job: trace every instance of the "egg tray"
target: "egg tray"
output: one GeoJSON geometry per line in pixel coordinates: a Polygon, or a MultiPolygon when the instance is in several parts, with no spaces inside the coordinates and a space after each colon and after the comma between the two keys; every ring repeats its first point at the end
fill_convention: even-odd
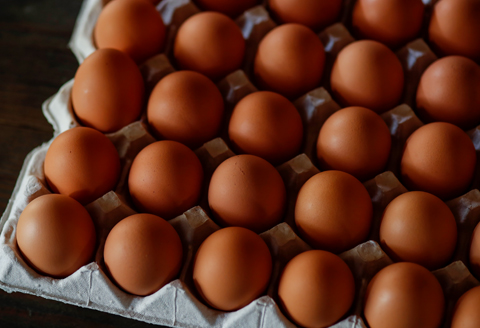
{"type": "MultiPolygon", "coordinates": [[[[133,213],[126,180],[132,160],[141,149],[156,140],[149,134],[144,117],[115,133],[107,135],[117,148],[122,164],[121,178],[115,189],[87,206],[95,224],[98,237],[95,260],[65,279],[55,279],[39,275],[26,264],[18,250],[15,237],[16,224],[21,213],[27,204],[38,196],[51,192],[46,188],[43,166],[46,152],[53,139],[35,149],[27,156],[11,198],[0,222],[0,288],[9,292],[18,291],[152,323],[180,327],[294,327],[277,306],[276,286],[283,267],[292,257],[311,248],[296,235],[294,220],[294,205],[299,189],[310,177],[317,173],[315,146],[319,130],[326,119],[341,107],[328,94],[328,80],[324,79],[322,86],[293,101],[303,120],[305,134],[302,153],[277,168],[287,187],[287,207],[283,222],[260,235],[268,245],[273,257],[273,272],[266,294],[240,310],[227,313],[214,310],[200,302],[192,281],[192,263],[197,249],[205,238],[219,228],[210,218],[206,194],[210,177],[219,164],[235,154],[229,149],[226,123],[219,136],[196,150],[205,172],[204,190],[199,205],[169,221],[180,235],[184,249],[183,266],[178,278],[150,296],[140,297],[125,293],[109,279],[103,264],[103,245],[108,232],[118,221],[133,213]]],[[[409,135],[423,124],[415,115],[413,110],[415,90],[422,72],[437,58],[421,38],[396,51],[405,71],[406,83],[402,104],[382,115],[392,134],[392,148],[386,172],[364,183],[372,199],[375,213],[369,240],[340,255],[350,267],[355,276],[356,294],[353,306],[343,319],[332,327],[366,327],[362,317],[362,304],[366,286],[375,273],[392,262],[377,243],[380,219],[384,209],[393,198],[407,191],[397,179],[402,148],[409,135]]],[[[448,327],[454,304],[460,295],[480,283],[470,274],[464,263],[468,263],[469,243],[473,229],[480,220],[480,193],[477,189],[480,182],[480,171],[477,167],[471,190],[464,195],[447,203],[457,220],[458,232],[457,248],[450,264],[434,273],[442,285],[447,301],[444,327],[448,327]]],[[[247,11],[236,20],[247,42],[246,59],[242,69],[231,74],[217,84],[226,103],[225,123],[236,103],[245,96],[257,90],[250,80],[253,59],[258,43],[266,33],[276,26],[265,6],[257,6],[247,11]]],[[[157,7],[167,25],[167,45],[164,53],[147,60],[140,68],[149,92],[162,77],[176,70],[171,64],[171,47],[178,26],[188,17],[200,10],[189,0],[164,0],[157,7]]],[[[102,0],[85,0],[75,27],[70,46],[80,62],[96,49],[91,34],[102,7],[102,0]]],[[[73,80],[68,82],[42,106],[44,115],[54,128],[54,136],[79,124],[72,109],[70,97],[73,80]]],[[[337,53],[345,46],[355,40],[343,23],[336,23],[318,34],[327,52],[324,76],[328,76],[337,53]]],[[[467,132],[473,141],[478,155],[480,151],[480,127],[467,132]]],[[[354,1],[345,1],[342,21],[346,23],[354,1]]]]}

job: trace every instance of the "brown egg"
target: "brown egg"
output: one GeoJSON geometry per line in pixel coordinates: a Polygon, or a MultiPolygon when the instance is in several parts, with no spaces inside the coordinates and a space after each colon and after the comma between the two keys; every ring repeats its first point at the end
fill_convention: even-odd
{"type": "Polygon", "coordinates": [[[193,279],[196,289],[200,295],[210,306],[223,311],[232,311],[242,308],[261,296],[267,287],[272,271],[272,260],[270,252],[263,239],[253,232],[247,229],[239,227],[230,227],[216,231],[203,241],[196,254],[193,270],[193,279]]]}
{"type": "Polygon", "coordinates": [[[141,0],[116,0],[110,2],[104,7],[99,16],[94,31],[94,38],[98,49],[111,48],[119,50],[129,55],[135,62],[140,63],[160,52],[163,48],[166,34],[166,29],[160,14],[155,8],[151,1],[141,0]]]}
{"type": "Polygon", "coordinates": [[[279,93],[291,99],[296,98],[315,88],[319,85],[323,72],[325,60],[325,52],[322,43],[316,34],[311,30],[303,25],[295,24],[285,24],[275,28],[266,35],[260,43],[257,52],[254,63],[254,73],[257,84],[261,88],[279,93]]]}
{"type": "Polygon", "coordinates": [[[278,94],[267,91],[259,91],[251,94],[245,97],[235,106],[229,123],[228,132],[230,140],[237,152],[252,154],[263,158],[275,165],[280,164],[292,158],[299,153],[303,137],[303,126],[301,117],[294,105],[286,98],[278,94]]]}
{"type": "Polygon", "coordinates": [[[44,169],[46,181],[53,192],[67,195],[85,205],[93,201],[114,189],[119,178],[120,172],[120,161],[118,153],[115,147],[109,139],[101,133],[93,129],[84,127],[77,127],[66,131],[57,136],[49,147],[45,158],[44,169]]]}
{"type": "Polygon", "coordinates": [[[231,0],[227,1],[223,0],[196,0],[196,2],[203,10],[220,12],[233,18],[235,18],[248,9],[256,5],[260,0],[231,0]]]}
{"type": "Polygon", "coordinates": [[[110,49],[102,49],[94,52],[81,64],[76,73],[71,96],[72,105],[76,116],[83,125],[92,127],[103,132],[114,132],[138,119],[142,110],[144,91],[144,83],[140,71],[134,62],[126,55],[118,50],[110,49]]]}
{"type": "Polygon", "coordinates": [[[105,242],[104,255],[105,265],[114,281],[124,290],[129,293],[142,296],[151,294],[157,291],[176,277],[182,264],[182,244],[179,236],[173,227],[166,220],[151,214],[134,214],[122,220],[112,228],[105,242]]]}
{"type": "Polygon", "coordinates": [[[378,41],[392,48],[397,48],[416,37],[419,33],[421,28],[424,12],[424,5],[422,0],[358,0],[355,4],[352,15],[352,27],[355,33],[362,38],[371,39],[378,41]]]}
{"type": "Polygon", "coordinates": [[[474,173],[476,161],[476,152],[472,142],[466,133],[454,125],[449,123],[438,122],[425,125],[414,132],[406,141],[401,162],[402,183],[410,190],[419,190],[429,192],[445,200],[461,195],[469,186],[474,173]]]}
{"type": "Polygon", "coordinates": [[[471,270],[477,278],[480,278],[480,223],[479,225],[478,223],[473,232],[471,242],[469,256],[470,268],[471,270]]]}
{"type": "Polygon", "coordinates": [[[341,258],[327,251],[311,250],[295,256],[285,267],[279,281],[278,294],[280,305],[287,315],[297,324],[304,327],[327,327],[338,321],[351,307],[355,294],[355,287],[353,275],[349,268],[341,258]]]}
{"type": "Polygon", "coordinates": [[[386,46],[376,41],[368,40],[354,42],[342,49],[338,55],[333,67],[331,75],[331,89],[336,99],[345,106],[362,106],[373,110],[378,113],[382,113],[395,107],[399,102],[403,91],[404,77],[403,70],[400,62],[393,52],[386,46]]]}
{"type": "Polygon", "coordinates": [[[300,190],[295,207],[295,222],[301,237],[314,247],[338,253],[348,250],[366,240],[370,229],[373,212],[372,204],[369,194],[361,182],[349,174],[341,171],[326,171],[317,174],[309,179],[300,190]]]}
{"type": "Polygon", "coordinates": [[[433,46],[441,52],[447,55],[462,55],[470,58],[474,60],[480,60],[480,43],[478,39],[480,28],[480,0],[441,0],[436,3],[433,9],[429,27],[429,39],[433,46]]]}
{"type": "Polygon", "coordinates": [[[141,151],[135,158],[131,167],[128,179],[129,190],[133,201],[139,210],[157,215],[167,219],[176,217],[197,204],[200,194],[203,178],[203,168],[198,158],[193,151],[184,145],[175,141],[165,141],[153,142],[141,151]]]}
{"type": "Polygon", "coordinates": [[[148,102],[147,116],[149,125],[157,138],[178,141],[192,148],[197,148],[217,135],[222,119],[224,108],[222,95],[214,83],[202,74],[191,71],[178,71],[170,74],[162,79],[154,88],[148,102]]]}
{"type": "Polygon", "coordinates": [[[405,193],[395,198],[385,209],[380,226],[380,241],[382,248],[392,260],[417,263],[431,270],[437,269],[446,265],[451,258],[455,250],[457,238],[457,230],[455,218],[447,205],[437,197],[425,192],[415,191],[405,193]]]}
{"type": "Polygon", "coordinates": [[[323,169],[331,169],[343,171],[353,175],[358,179],[363,181],[372,178],[383,171],[387,163],[389,157],[391,146],[391,138],[389,128],[379,115],[369,109],[362,107],[350,107],[339,110],[329,117],[325,122],[320,130],[317,142],[317,156],[323,169]]]}
{"type": "Polygon", "coordinates": [[[416,101],[418,113],[422,120],[427,122],[438,121],[448,122],[456,125],[464,129],[468,129],[476,127],[480,122],[480,66],[470,59],[459,56],[449,56],[437,60],[426,69],[422,76],[417,90],[416,101]]]}
{"type": "Polygon", "coordinates": [[[478,311],[480,304],[480,286],[477,286],[464,293],[461,297],[457,302],[454,311],[451,326],[451,328],[476,328],[480,327],[480,312],[478,311]]]}
{"type": "Polygon", "coordinates": [[[224,226],[237,226],[244,227],[259,233],[271,228],[282,220],[285,207],[286,191],[282,178],[276,169],[264,159],[253,155],[238,155],[225,160],[215,171],[211,179],[208,192],[208,200],[210,208],[217,222],[224,226]]]}
{"type": "Polygon", "coordinates": [[[174,57],[178,66],[182,69],[196,71],[205,75],[213,80],[218,80],[232,72],[240,68],[244,57],[245,47],[245,41],[241,31],[232,19],[223,14],[215,12],[203,12],[194,15],[186,20],[180,27],[176,36],[174,46],[174,57]]]}
{"type": "Polygon", "coordinates": [[[55,194],[48,194],[39,197],[28,204],[19,217],[16,229],[16,238],[18,246],[27,263],[40,273],[59,278],[67,277],[92,260],[96,239],[95,227],[88,213],[82,205],[68,196],[55,194]]]}
{"type": "Polygon", "coordinates": [[[340,13],[342,2],[341,0],[304,0],[300,2],[296,0],[269,0],[268,3],[269,8],[275,19],[282,23],[296,23],[305,25],[315,31],[318,31],[334,23],[338,18],[340,13]]]}
{"type": "Polygon", "coordinates": [[[445,306],[445,302],[443,292],[441,287],[435,276],[422,266],[413,263],[403,262],[390,265],[378,272],[371,281],[368,286],[365,298],[364,310],[364,314],[370,328],[436,328],[440,327],[445,306]]]}

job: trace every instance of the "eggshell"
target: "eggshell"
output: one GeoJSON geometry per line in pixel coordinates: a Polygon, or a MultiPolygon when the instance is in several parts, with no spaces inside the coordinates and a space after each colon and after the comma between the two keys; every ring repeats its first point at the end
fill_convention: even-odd
{"type": "Polygon", "coordinates": [[[267,91],[255,92],[243,98],[234,108],[228,127],[228,134],[236,152],[252,154],[263,158],[275,165],[280,164],[292,158],[299,153],[303,137],[303,124],[299,113],[293,104],[286,98],[278,94],[267,91]]]}
{"type": "Polygon", "coordinates": [[[417,110],[421,118],[426,122],[439,121],[448,122],[456,125],[464,129],[468,129],[476,127],[480,122],[480,66],[470,59],[459,56],[449,56],[440,59],[431,64],[422,75],[417,91],[416,98],[417,110]]]}
{"type": "Polygon", "coordinates": [[[280,174],[272,165],[262,158],[252,155],[238,155],[225,160],[214,172],[209,185],[208,198],[209,205],[216,221],[223,226],[238,226],[247,228],[259,233],[271,228],[281,221],[285,209],[286,189],[280,174]]]}
{"type": "Polygon", "coordinates": [[[138,119],[142,110],[144,91],[144,83],[140,72],[137,66],[126,54],[114,49],[102,49],[96,51],[85,59],[76,72],[71,97],[73,108],[76,116],[83,125],[97,129],[103,132],[114,132],[138,119]]]}
{"type": "Polygon", "coordinates": [[[55,194],[48,194],[39,197],[29,203],[20,216],[16,228],[16,238],[19,249],[29,265],[40,273],[59,278],[67,277],[92,260],[96,239],[94,224],[85,208],[79,203],[68,196],[55,194]]]}
{"type": "Polygon", "coordinates": [[[403,262],[390,265],[378,272],[371,281],[368,286],[365,298],[364,310],[364,314],[370,328],[436,328],[440,327],[445,306],[445,302],[443,292],[441,287],[435,276],[422,266],[413,263],[403,262]]]}
{"type": "Polygon", "coordinates": [[[174,218],[197,204],[200,194],[203,178],[203,171],[201,163],[193,151],[179,142],[166,140],[152,143],[139,152],[132,164],[128,179],[128,183],[130,194],[135,205],[140,211],[151,213],[166,219],[174,218]]]}
{"type": "Polygon", "coordinates": [[[457,230],[455,218],[447,205],[440,198],[425,192],[415,191],[405,193],[395,198],[386,208],[383,214],[380,227],[380,241],[382,248],[393,260],[417,263],[431,270],[437,269],[447,264],[455,250],[457,238],[457,230]]]}
{"type": "Polygon", "coordinates": [[[154,293],[172,280],[179,272],[182,260],[182,244],[180,238],[174,228],[166,220],[151,214],[134,214],[122,220],[112,228],[106,240],[104,251],[104,259],[106,267],[114,281],[123,289],[129,293],[142,296],[154,293]]]}
{"type": "Polygon", "coordinates": [[[461,55],[466,56],[474,60],[480,60],[480,44],[478,36],[480,29],[480,0],[441,0],[436,3],[433,9],[428,32],[429,36],[429,40],[436,49],[447,55],[461,55]]]}
{"type": "Polygon", "coordinates": [[[180,27],[176,36],[174,44],[174,57],[178,66],[182,69],[196,71],[205,75],[213,80],[217,80],[240,68],[244,57],[245,49],[245,41],[239,28],[232,19],[223,14],[215,12],[203,12],[194,15],[186,20],[180,27]]]}
{"type": "Polygon", "coordinates": [[[223,311],[232,311],[242,308],[260,296],[265,290],[269,282],[272,270],[272,260],[270,252],[263,239],[250,230],[239,227],[229,227],[217,231],[210,235],[200,246],[196,255],[193,270],[193,279],[196,289],[200,295],[210,306],[223,311]]]}
{"type": "Polygon", "coordinates": [[[220,12],[233,18],[235,18],[248,9],[256,5],[260,0],[231,0],[227,1],[223,0],[196,0],[196,2],[203,10],[220,12]]]}
{"type": "Polygon", "coordinates": [[[327,327],[338,321],[351,307],[355,294],[355,287],[353,275],[346,263],[338,256],[326,251],[316,250],[310,250],[302,253],[294,257],[285,267],[279,281],[278,294],[280,305],[288,316],[297,324],[304,327],[327,327]]]}
{"type": "Polygon", "coordinates": [[[351,175],[340,171],[326,171],[317,174],[310,178],[300,189],[295,206],[295,222],[301,237],[313,247],[339,253],[347,250],[366,240],[370,229],[373,211],[371,199],[366,189],[361,182],[351,175]]]}
{"type": "Polygon", "coordinates": [[[480,306],[480,286],[471,289],[462,295],[460,299],[457,302],[454,311],[451,326],[451,328],[476,328],[480,326],[480,313],[478,310],[480,306]]]}
{"type": "Polygon", "coordinates": [[[470,268],[474,274],[477,278],[480,278],[480,224],[477,224],[474,230],[472,235],[471,240],[469,255],[470,268]]]}
{"type": "Polygon", "coordinates": [[[197,148],[217,135],[221,123],[224,110],[224,105],[222,95],[214,83],[202,74],[191,71],[178,71],[170,74],[163,78],[154,88],[149,99],[147,111],[148,123],[157,138],[178,141],[192,148],[197,148]]]}
{"type": "Polygon", "coordinates": [[[76,127],[62,133],[56,137],[48,149],[45,159],[44,166],[46,181],[53,192],[63,194],[72,197],[84,205],[89,203],[102,196],[109,191],[113,190],[117,183],[120,173],[120,161],[119,156],[115,147],[107,137],[101,133],[93,129],[85,127],[76,127]]]}
{"type": "Polygon", "coordinates": [[[422,190],[433,194],[445,200],[453,198],[463,193],[470,184],[474,173],[476,161],[476,152],[473,143],[466,133],[451,123],[436,122],[425,125],[416,130],[406,141],[400,165],[402,180],[403,184],[410,190],[422,190]]]}
{"type": "Polygon", "coordinates": [[[404,81],[404,74],[401,63],[392,51],[386,46],[376,41],[368,40],[363,40],[351,43],[340,51],[334,63],[330,79],[331,87],[335,99],[345,106],[362,106],[373,110],[379,114],[391,109],[399,103],[402,94],[404,81]]]}
{"type": "Polygon", "coordinates": [[[419,34],[422,24],[424,12],[424,5],[421,0],[358,0],[355,3],[352,15],[352,28],[355,33],[362,38],[370,39],[378,41],[392,48],[396,48],[415,38],[419,34]]]}
{"type": "Polygon", "coordinates": [[[99,16],[94,31],[95,43],[99,49],[110,48],[116,49],[126,53],[137,63],[142,63],[147,59],[158,53],[163,49],[166,33],[166,29],[160,14],[155,8],[151,1],[141,0],[116,0],[110,2],[104,7],[99,16]]]}
{"type": "Polygon", "coordinates": [[[343,171],[348,173],[363,181],[372,178],[383,171],[387,163],[389,157],[391,146],[391,138],[389,128],[379,115],[369,109],[362,107],[349,107],[340,110],[331,115],[325,122],[320,130],[317,142],[317,157],[323,169],[331,169],[343,171]]]}
{"type": "Polygon", "coordinates": [[[334,23],[338,18],[340,13],[342,2],[341,0],[304,0],[300,2],[293,0],[268,0],[268,6],[274,17],[278,21],[282,23],[296,23],[305,25],[315,31],[318,31],[334,23]]]}
{"type": "Polygon", "coordinates": [[[254,71],[255,79],[259,87],[263,89],[273,91],[281,94],[291,99],[296,98],[313,89],[319,85],[323,72],[325,61],[325,52],[322,43],[316,34],[308,28],[299,24],[285,24],[275,28],[266,35],[259,44],[256,56],[254,62],[254,71]]]}

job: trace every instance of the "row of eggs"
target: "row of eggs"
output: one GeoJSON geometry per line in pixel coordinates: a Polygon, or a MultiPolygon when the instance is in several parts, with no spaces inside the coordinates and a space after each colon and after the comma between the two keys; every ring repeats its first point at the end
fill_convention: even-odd
{"type": "MultiPolygon", "coordinates": [[[[112,1],[106,5],[99,18],[94,34],[95,41],[99,48],[116,48],[130,54],[135,61],[141,62],[162,50],[165,39],[165,26],[153,9],[160,0],[147,0],[142,4],[136,4],[131,1],[112,1]]],[[[385,1],[379,0],[359,0],[354,3],[349,24],[357,37],[379,41],[392,48],[397,48],[418,36],[421,30],[426,11],[424,3],[430,4],[437,1],[408,0],[404,1],[394,0],[385,1]]],[[[443,0],[435,5],[428,23],[428,39],[437,51],[445,55],[461,55],[476,60],[480,59],[480,48],[477,43],[477,34],[479,27],[478,17],[479,5],[475,0],[443,0]]],[[[292,23],[304,25],[317,32],[339,20],[342,7],[351,7],[350,2],[339,0],[325,1],[309,0],[299,3],[293,0],[268,0],[266,3],[275,20],[281,24],[292,23]]],[[[202,10],[218,12],[234,18],[255,5],[259,4],[260,0],[236,0],[232,1],[212,0],[194,0],[202,10]]],[[[185,39],[179,40],[178,52],[183,53],[183,45],[190,47],[185,41],[193,41],[193,45],[199,46],[201,40],[194,40],[192,33],[204,42],[207,35],[201,31],[195,31],[195,27],[209,29],[213,37],[219,37],[218,31],[212,28],[218,23],[218,17],[207,27],[192,22],[185,29],[185,39]]],[[[237,37],[227,45],[237,45],[233,47],[242,50],[241,39],[237,37]]],[[[224,37],[231,34],[234,29],[224,30],[224,37]]],[[[225,52],[232,50],[227,46],[225,52]]],[[[231,65],[236,61],[232,58],[231,65]]],[[[186,54],[188,58],[196,59],[186,54]]]]}

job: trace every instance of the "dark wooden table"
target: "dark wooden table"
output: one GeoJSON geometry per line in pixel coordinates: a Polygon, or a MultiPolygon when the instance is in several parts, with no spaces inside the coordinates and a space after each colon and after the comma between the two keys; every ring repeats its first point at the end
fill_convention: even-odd
{"type": "MultiPolygon", "coordinates": [[[[42,102],[55,93],[61,85],[73,77],[78,66],[77,61],[67,46],[82,0],[0,0],[0,213],[4,212],[25,157],[33,148],[50,139],[53,134],[52,128],[43,116],[41,109],[42,102]]],[[[0,291],[0,328],[24,327],[159,327],[93,310],[89,310],[19,293],[10,294],[0,291]]]]}

